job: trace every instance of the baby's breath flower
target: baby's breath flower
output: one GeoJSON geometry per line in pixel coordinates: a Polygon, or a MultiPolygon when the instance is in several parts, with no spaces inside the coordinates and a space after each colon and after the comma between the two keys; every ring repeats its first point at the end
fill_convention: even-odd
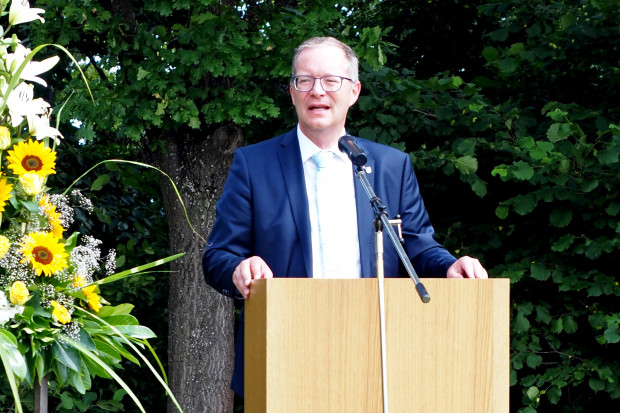
{"type": "Polygon", "coordinates": [[[58,194],[48,195],[48,201],[56,207],[56,212],[61,215],[57,218],[62,227],[67,228],[74,222],[74,210],[66,196],[58,194]]]}
{"type": "Polygon", "coordinates": [[[77,273],[86,276],[91,276],[99,267],[100,250],[87,243],[86,245],[76,246],[71,253],[71,261],[75,267],[77,273]]]}
{"type": "Polygon", "coordinates": [[[106,275],[112,275],[116,270],[116,250],[112,249],[111,249],[105,259],[104,263],[106,275]]]}
{"type": "Polygon", "coordinates": [[[78,340],[79,338],[80,327],[77,321],[78,320],[73,319],[70,323],[64,325],[62,329],[63,333],[69,338],[74,340],[78,340]]]}
{"type": "Polygon", "coordinates": [[[93,205],[91,200],[83,195],[80,190],[74,190],[70,193],[74,201],[79,207],[84,208],[87,212],[91,213],[94,209],[93,205]]]}

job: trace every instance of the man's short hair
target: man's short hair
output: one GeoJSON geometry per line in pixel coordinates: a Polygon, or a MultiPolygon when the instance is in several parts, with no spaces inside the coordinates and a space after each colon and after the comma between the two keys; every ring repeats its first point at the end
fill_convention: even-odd
{"type": "Polygon", "coordinates": [[[292,75],[296,76],[296,65],[298,57],[303,50],[314,47],[325,46],[334,46],[340,49],[344,52],[345,56],[349,62],[349,76],[357,83],[359,74],[358,67],[358,59],[353,49],[344,43],[332,37],[314,37],[307,40],[300,45],[295,51],[292,64],[292,75]]]}

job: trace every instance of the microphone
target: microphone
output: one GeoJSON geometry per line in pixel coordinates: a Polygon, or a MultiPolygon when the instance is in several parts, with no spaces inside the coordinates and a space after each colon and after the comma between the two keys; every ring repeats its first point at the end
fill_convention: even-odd
{"type": "Polygon", "coordinates": [[[361,166],[365,165],[368,159],[366,154],[358,145],[354,137],[349,135],[345,135],[340,138],[338,143],[338,147],[340,151],[348,155],[353,164],[357,166],[361,166]]]}

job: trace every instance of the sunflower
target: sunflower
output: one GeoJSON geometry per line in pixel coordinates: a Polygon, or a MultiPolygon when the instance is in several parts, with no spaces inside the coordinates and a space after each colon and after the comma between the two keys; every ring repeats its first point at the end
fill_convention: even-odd
{"type": "Polygon", "coordinates": [[[43,272],[45,276],[49,276],[63,269],[68,267],[67,259],[68,255],[65,251],[64,245],[52,233],[40,232],[30,233],[22,244],[20,250],[26,256],[21,262],[30,262],[39,277],[43,272]]]}
{"type": "Polygon", "coordinates": [[[13,186],[13,185],[7,182],[9,181],[5,178],[0,178],[0,212],[4,212],[6,203],[12,197],[11,193],[13,186]]]}
{"type": "Polygon", "coordinates": [[[52,315],[54,319],[58,322],[62,324],[68,324],[71,320],[71,316],[69,312],[66,307],[54,300],[50,302],[53,308],[52,315]]]}
{"type": "Polygon", "coordinates": [[[41,142],[33,140],[29,140],[14,145],[13,149],[8,151],[7,159],[9,163],[8,168],[13,170],[13,173],[19,176],[29,172],[33,172],[44,178],[51,174],[55,174],[55,167],[56,153],[46,146],[41,142]]]}
{"type": "Polygon", "coordinates": [[[4,257],[7,253],[10,247],[11,243],[9,239],[5,236],[4,235],[0,235],[0,258],[4,257]]]}
{"type": "Polygon", "coordinates": [[[56,206],[49,201],[49,196],[46,194],[40,198],[39,203],[39,207],[44,216],[46,217],[47,221],[51,227],[51,231],[53,235],[57,238],[62,238],[63,234],[65,230],[61,223],[61,214],[56,210],[56,206]]]}

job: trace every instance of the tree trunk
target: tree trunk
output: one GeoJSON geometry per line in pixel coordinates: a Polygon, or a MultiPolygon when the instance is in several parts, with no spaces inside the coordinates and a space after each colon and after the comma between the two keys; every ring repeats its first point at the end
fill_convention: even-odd
{"type": "MultiPolygon", "coordinates": [[[[215,220],[215,205],[220,196],[232,159],[232,153],[240,141],[240,132],[233,128],[219,130],[205,139],[199,141],[188,136],[172,136],[167,140],[165,153],[160,155],[158,162],[174,181],[182,197],[190,221],[200,236],[193,232],[187,221],[184,210],[170,182],[162,182],[162,191],[169,221],[171,253],[185,252],[186,256],[171,263],[169,303],[169,342],[168,351],[170,388],[184,411],[193,413],[208,412],[233,412],[233,393],[230,389],[234,352],[234,304],[232,299],[222,296],[205,283],[201,262],[207,236],[215,220]]],[[[177,412],[176,407],[169,401],[168,412],[177,412]]]]}

